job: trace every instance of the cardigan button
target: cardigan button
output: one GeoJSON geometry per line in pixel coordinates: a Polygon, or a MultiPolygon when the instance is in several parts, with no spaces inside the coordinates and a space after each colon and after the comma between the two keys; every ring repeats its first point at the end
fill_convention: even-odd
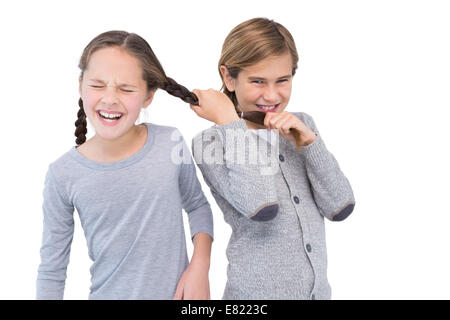
{"type": "Polygon", "coordinates": [[[306,250],[310,253],[312,250],[312,248],[310,244],[308,244],[310,243],[306,244],[306,250]]]}
{"type": "Polygon", "coordinates": [[[299,204],[300,201],[298,197],[296,196],[294,196],[293,199],[296,204],[299,204]]]}
{"type": "Polygon", "coordinates": [[[284,162],[285,159],[283,155],[281,153],[279,156],[279,160],[282,162],[284,162]]]}

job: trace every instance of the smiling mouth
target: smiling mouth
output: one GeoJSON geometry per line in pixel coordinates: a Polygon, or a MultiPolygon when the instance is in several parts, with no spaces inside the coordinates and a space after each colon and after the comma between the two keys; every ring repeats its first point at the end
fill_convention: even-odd
{"type": "Polygon", "coordinates": [[[102,119],[109,120],[116,120],[120,119],[123,115],[122,113],[108,113],[101,111],[97,111],[97,113],[102,119]]]}
{"type": "Polygon", "coordinates": [[[256,104],[257,109],[264,112],[272,112],[276,110],[280,105],[280,103],[273,105],[260,105],[256,104]]]}

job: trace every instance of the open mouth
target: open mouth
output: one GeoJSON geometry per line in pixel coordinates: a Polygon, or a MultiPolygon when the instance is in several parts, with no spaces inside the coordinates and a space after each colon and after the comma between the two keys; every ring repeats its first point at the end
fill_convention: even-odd
{"type": "Polygon", "coordinates": [[[256,108],[257,107],[259,111],[266,112],[275,112],[278,108],[280,105],[280,103],[273,105],[260,105],[256,104],[256,108]]]}
{"type": "Polygon", "coordinates": [[[99,110],[101,111],[97,111],[97,114],[102,121],[107,124],[114,124],[116,123],[122,118],[123,114],[124,113],[116,113],[118,112],[111,113],[103,111],[99,110]]]}

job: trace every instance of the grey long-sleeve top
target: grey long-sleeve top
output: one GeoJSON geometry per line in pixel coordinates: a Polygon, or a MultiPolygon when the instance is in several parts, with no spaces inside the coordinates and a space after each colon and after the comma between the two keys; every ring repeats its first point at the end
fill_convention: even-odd
{"type": "Polygon", "coordinates": [[[187,212],[192,239],[197,232],[204,232],[213,237],[213,226],[211,209],[202,191],[189,150],[179,131],[172,127],[145,123],[149,132],[145,144],[138,152],[123,160],[107,163],[96,162],[85,157],[74,147],[50,165],[45,180],[43,208],[44,224],[41,251],[41,262],[38,269],[37,284],[37,299],[63,299],[66,274],[74,228],[74,208],[78,213],[87,242],[89,256],[93,263],[90,269],[91,275],[90,299],[172,299],[179,280],[188,263],[182,214],[182,208],[187,212]]]}
{"type": "Polygon", "coordinates": [[[327,149],[311,116],[305,113],[292,113],[305,123],[317,136],[314,142],[297,152],[294,143],[279,136],[273,145],[280,146],[278,150],[273,148],[269,139],[260,139],[254,130],[249,130],[244,120],[237,120],[220,126],[216,125],[198,134],[193,140],[192,149],[195,160],[218,205],[223,212],[225,221],[231,226],[232,232],[227,249],[228,266],[227,273],[228,277],[223,299],[331,299],[331,288],[327,279],[327,260],[324,217],[332,221],[343,221],[353,210],[355,203],[352,189],[334,157],[327,149]],[[255,162],[255,154],[261,161],[255,162]]]}

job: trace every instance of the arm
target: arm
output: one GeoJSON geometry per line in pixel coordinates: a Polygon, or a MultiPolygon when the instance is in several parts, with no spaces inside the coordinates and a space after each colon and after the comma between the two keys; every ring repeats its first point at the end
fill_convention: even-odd
{"type": "Polygon", "coordinates": [[[188,216],[191,234],[191,238],[193,241],[196,234],[200,232],[207,234],[213,239],[213,220],[211,208],[203,192],[199,181],[196,174],[195,165],[189,150],[183,138],[180,133],[180,138],[182,158],[179,177],[179,189],[183,208],[188,216]]]}
{"type": "Polygon", "coordinates": [[[193,139],[193,151],[196,162],[202,173],[205,180],[215,197],[219,195],[228,202],[245,217],[258,221],[265,221],[273,219],[277,214],[279,209],[274,181],[274,168],[268,168],[266,161],[271,160],[270,165],[276,164],[278,170],[278,162],[264,154],[270,148],[267,142],[258,141],[255,135],[247,126],[244,120],[238,117],[233,104],[229,98],[221,92],[211,90],[194,90],[199,99],[199,106],[191,105],[191,109],[199,116],[217,124],[213,129],[208,130],[193,139]]]}
{"type": "MultiPolygon", "coordinates": [[[[262,162],[261,159],[270,160],[262,151],[270,148],[269,144],[261,139],[258,140],[253,132],[249,130],[244,120],[240,119],[216,126],[196,136],[193,140],[192,148],[195,160],[213,194],[218,194],[225,199],[238,211],[244,216],[255,221],[265,221],[273,219],[278,213],[278,201],[275,186],[273,173],[267,172],[267,163],[262,162]],[[265,148],[261,148],[261,143],[265,143],[265,148]]],[[[278,166],[278,162],[272,158],[271,163],[278,166]]]]}
{"type": "MultiPolygon", "coordinates": [[[[340,169],[338,163],[332,154],[327,149],[324,142],[321,137],[312,117],[304,113],[305,117],[305,123],[317,136],[313,142],[302,147],[302,151],[305,161],[306,171],[311,185],[313,196],[321,214],[331,221],[341,221],[347,218],[353,211],[355,205],[355,201],[352,189],[348,180],[340,169]]],[[[296,116],[300,118],[297,112],[296,116]]]]}
{"type": "Polygon", "coordinates": [[[45,184],[43,195],[44,199],[43,204],[43,213],[44,217],[43,228],[42,245],[40,250],[41,262],[38,269],[38,273],[36,285],[36,299],[49,299],[54,300],[59,299],[63,299],[66,275],[67,266],[69,262],[70,248],[72,242],[74,227],[73,214],[74,208],[61,194],[50,166],[46,175],[45,184]]]}
{"type": "Polygon", "coordinates": [[[208,277],[210,262],[211,247],[213,239],[213,226],[212,213],[208,202],[201,189],[201,186],[197,178],[194,164],[184,140],[182,140],[183,163],[181,164],[180,181],[179,179],[180,192],[184,209],[188,215],[192,238],[194,245],[194,250],[191,261],[179,281],[175,294],[174,299],[203,299],[201,300],[210,299],[209,281],[208,277]]]}
{"type": "Polygon", "coordinates": [[[209,234],[204,233],[200,232],[194,236],[194,250],[192,258],[190,264],[208,272],[210,265],[210,258],[212,242],[213,240],[209,234]]]}
{"type": "Polygon", "coordinates": [[[210,264],[210,256],[212,240],[211,236],[205,233],[199,232],[194,237],[194,252],[190,263],[181,277],[174,296],[174,300],[210,300],[210,292],[208,275],[210,264]]]}

